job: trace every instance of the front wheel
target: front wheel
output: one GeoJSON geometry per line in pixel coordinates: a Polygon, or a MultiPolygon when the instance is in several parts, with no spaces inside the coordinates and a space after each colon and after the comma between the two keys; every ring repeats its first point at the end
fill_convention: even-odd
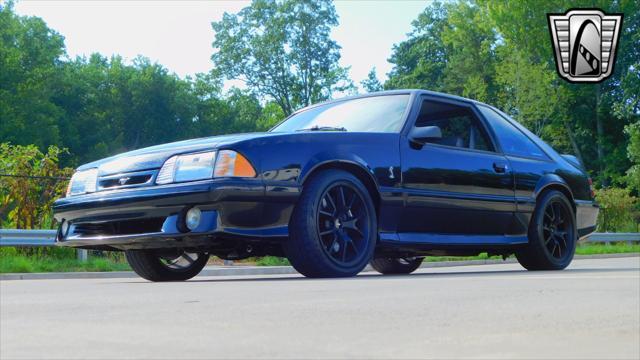
{"type": "Polygon", "coordinates": [[[341,170],[326,170],[317,174],[306,183],[290,222],[290,237],[284,245],[285,252],[293,267],[302,274],[308,277],[343,277],[354,276],[362,270],[372,257],[377,237],[377,225],[375,208],[366,187],[352,174],[341,170]]]}
{"type": "Polygon", "coordinates": [[[419,268],[423,261],[423,257],[408,257],[400,258],[380,257],[372,260],[370,263],[373,269],[380,273],[385,275],[402,274],[409,274],[413,272],[419,268]]]}
{"type": "Polygon", "coordinates": [[[183,250],[174,249],[172,250],[129,250],[125,253],[127,261],[134,271],[141,277],[147,280],[156,282],[165,281],[182,281],[187,280],[197,275],[206,265],[210,255],[206,253],[195,253],[187,252],[183,250]]]}
{"type": "Polygon", "coordinates": [[[528,233],[529,241],[526,247],[516,252],[516,257],[521,265],[529,270],[560,270],[566,268],[572,260],[575,252],[577,236],[574,211],[568,199],[559,191],[552,190],[544,193],[538,198],[537,205],[530,223],[528,233]]]}

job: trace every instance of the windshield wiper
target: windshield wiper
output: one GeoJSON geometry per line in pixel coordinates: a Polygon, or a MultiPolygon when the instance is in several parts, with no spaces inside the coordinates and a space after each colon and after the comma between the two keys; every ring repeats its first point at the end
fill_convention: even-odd
{"type": "Polygon", "coordinates": [[[296,131],[347,131],[347,129],[343,127],[322,126],[315,125],[315,126],[308,128],[300,129],[296,131]]]}

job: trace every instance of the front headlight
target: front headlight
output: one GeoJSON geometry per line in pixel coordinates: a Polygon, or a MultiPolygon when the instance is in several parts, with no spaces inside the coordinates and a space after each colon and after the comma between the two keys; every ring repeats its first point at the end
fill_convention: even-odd
{"type": "Polygon", "coordinates": [[[181,155],[171,157],[165,162],[156,179],[156,184],[167,184],[177,182],[183,182],[207,179],[218,177],[255,177],[255,171],[246,158],[234,151],[226,150],[216,152],[211,152],[181,155]]]}
{"type": "Polygon", "coordinates": [[[70,196],[82,194],[87,193],[95,192],[97,185],[98,169],[97,168],[81,171],[76,172],[72,177],[68,186],[66,196],[70,196]]]}

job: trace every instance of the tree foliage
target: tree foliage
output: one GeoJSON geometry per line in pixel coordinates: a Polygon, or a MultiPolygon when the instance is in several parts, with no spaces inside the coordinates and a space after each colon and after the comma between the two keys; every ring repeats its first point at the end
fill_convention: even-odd
{"type": "Polygon", "coordinates": [[[59,154],[62,166],[73,166],[136,148],[188,138],[201,137],[236,132],[247,132],[267,129],[285,116],[281,111],[276,111],[271,104],[263,105],[252,92],[235,89],[223,94],[221,73],[214,71],[183,80],[160,65],[140,56],[128,64],[119,56],[107,58],[98,54],[67,60],[62,36],[47,27],[40,18],[16,16],[11,2],[0,7],[0,143],[11,143],[19,145],[35,145],[42,151],[52,145],[69,150],[59,154]]]}
{"type": "Polygon", "coordinates": [[[376,67],[372,68],[368,74],[367,79],[366,79],[360,82],[365,91],[369,93],[372,92],[382,91],[383,90],[383,86],[382,84],[377,77],[375,68],[376,67]]]}
{"type": "Polygon", "coordinates": [[[52,226],[51,207],[54,200],[64,194],[67,184],[66,178],[71,176],[72,168],[59,168],[59,156],[65,151],[51,145],[45,153],[41,152],[35,145],[21,146],[15,146],[4,142],[0,146],[0,226],[4,220],[13,227],[20,229],[48,228],[52,226]],[[20,176],[6,176],[16,174],[20,176]]]}
{"type": "MultiPolygon", "coordinates": [[[[124,151],[169,141],[229,133],[267,130],[297,108],[329,98],[336,92],[352,85],[345,69],[339,65],[340,47],[329,35],[338,22],[336,11],[330,0],[255,0],[237,14],[225,14],[222,20],[212,24],[215,34],[213,59],[215,67],[209,72],[182,79],[142,56],[129,63],[117,56],[108,58],[98,54],[74,59],[67,57],[63,37],[38,18],[16,15],[11,1],[0,3],[0,142],[26,146],[33,145],[46,155],[51,144],[69,151],[54,154],[62,167],[73,166],[124,151]],[[244,79],[248,89],[223,91],[223,81],[230,78],[244,79]]],[[[640,158],[638,154],[640,113],[640,2],[632,0],[561,0],[492,1],[488,0],[432,1],[412,23],[413,28],[406,40],[395,45],[389,60],[394,66],[382,86],[373,69],[361,84],[368,91],[402,88],[421,88],[462,95],[497,105],[562,152],[571,152],[581,158],[599,186],[628,185],[636,195],[640,192],[640,158]],[[600,7],[606,12],[620,12],[625,14],[614,74],[600,85],[567,83],[557,76],[546,20],[546,13],[564,11],[572,7],[600,7]]]]}
{"type": "Polygon", "coordinates": [[[394,66],[384,87],[388,89],[401,88],[422,88],[461,95],[497,105],[552,145],[561,152],[575,153],[594,175],[599,185],[621,185],[634,178],[624,176],[631,163],[626,151],[628,140],[623,131],[626,125],[636,123],[640,116],[639,92],[640,86],[640,3],[632,0],[598,1],[573,1],[527,0],[523,1],[460,0],[443,3],[437,2],[430,4],[413,23],[413,29],[407,40],[396,45],[389,60],[394,66]],[[620,12],[625,15],[614,74],[601,84],[569,84],[557,76],[547,25],[546,13],[563,12],[572,7],[594,7],[594,5],[609,13],[620,12]]]}
{"type": "Polygon", "coordinates": [[[256,0],[237,14],[224,13],[222,21],[211,23],[215,33],[213,61],[218,70],[230,79],[241,79],[259,95],[273,100],[280,106],[284,114],[288,115],[298,108],[330,98],[335,91],[343,91],[350,87],[351,83],[347,75],[348,69],[338,66],[340,46],[330,38],[330,29],[338,24],[337,15],[333,3],[329,0],[256,0]]]}

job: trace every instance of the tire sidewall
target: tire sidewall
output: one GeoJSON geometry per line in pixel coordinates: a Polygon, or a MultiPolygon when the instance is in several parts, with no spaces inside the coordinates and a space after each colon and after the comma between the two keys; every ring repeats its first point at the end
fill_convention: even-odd
{"type": "Polygon", "coordinates": [[[535,213],[529,232],[529,237],[541,254],[552,268],[561,269],[567,267],[572,260],[574,255],[577,241],[577,233],[575,215],[572,207],[565,195],[558,191],[553,190],[548,192],[543,195],[539,204],[536,208],[535,213]],[[570,221],[570,230],[572,234],[568,238],[569,243],[567,249],[568,255],[560,259],[556,258],[550,254],[544,242],[543,229],[544,214],[548,205],[555,201],[559,201],[562,205],[564,209],[569,215],[567,220],[570,221]]]}
{"type": "Polygon", "coordinates": [[[132,268],[138,275],[147,280],[156,282],[169,281],[182,281],[187,280],[199,274],[206,265],[210,256],[208,253],[198,253],[198,258],[189,267],[182,269],[175,269],[169,268],[160,260],[160,256],[155,250],[128,250],[125,254],[128,262],[132,268]]]}

